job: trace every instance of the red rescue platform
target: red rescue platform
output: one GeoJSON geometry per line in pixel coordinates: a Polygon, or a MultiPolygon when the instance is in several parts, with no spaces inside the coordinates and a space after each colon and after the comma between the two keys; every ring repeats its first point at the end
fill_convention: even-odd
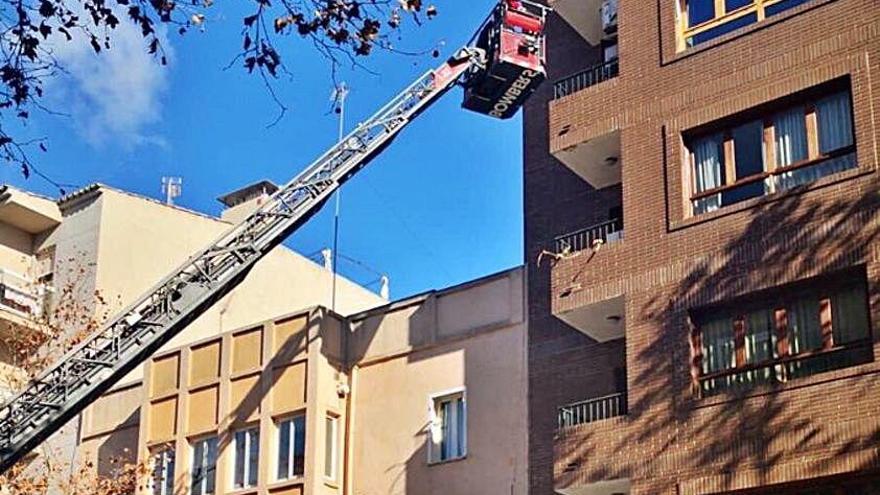
{"type": "Polygon", "coordinates": [[[544,30],[547,10],[545,6],[524,0],[502,0],[480,32],[476,46],[486,51],[486,67],[472,73],[465,81],[465,93],[464,108],[501,119],[511,118],[525,101],[546,78],[545,65],[545,39],[544,30]]]}

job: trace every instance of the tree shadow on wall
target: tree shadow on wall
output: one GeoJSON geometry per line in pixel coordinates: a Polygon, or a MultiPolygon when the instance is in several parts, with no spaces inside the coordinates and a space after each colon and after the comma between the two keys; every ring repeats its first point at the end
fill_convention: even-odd
{"type": "MultiPolygon", "coordinates": [[[[779,482],[778,467],[787,462],[804,462],[803,477],[831,475],[835,469],[866,470],[880,467],[876,447],[880,439],[880,420],[866,421],[851,411],[868,395],[878,393],[878,380],[871,364],[815,375],[781,385],[761,385],[737,392],[728,392],[700,399],[691,377],[688,313],[695,308],[733,301],[758,289],[766,289],[872,262],[879,233],[876,223],[880,201],[874,188],[867,188],[859,195],[833,200],[809,200],[811,195],[791,194],[754,208],[743,231],[724,244],[722,249],[691,263],[677,285],[654,292],[648,300],[634,296],[634,321],[626,323],[635,343],[628,344],[629,412],[619,440],[608,455],[620,460],[615,465],[589,474],[595,479],[629,476],[636,482],[651,480],[651,490],[708,476],[711,482],[693,492],[719,492],[779,482]],[[821,402],[823,407],[806,407],[821,402]]],[[[593,457],[600,448],[587,439],[567,447],[566,455],[581,459],[593,457]]],[[[867,281],[874,322],[878,321],[878,280],[867,281]]],[[[879,331],[872,329],[875,350],[879,331]]],[[[692,493],[679,485],[679,493],[692,493]]],[[[690,228],[680,234],[686,240],[690,228]]]]}

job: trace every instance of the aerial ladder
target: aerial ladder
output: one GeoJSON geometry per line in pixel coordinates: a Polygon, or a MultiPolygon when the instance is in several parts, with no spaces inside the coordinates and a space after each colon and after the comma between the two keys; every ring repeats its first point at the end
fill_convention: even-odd
{"type": "Polygon", "coordinates": [[[465,88],[464,108],[497,118],[510,119],[545,78],[544,29],[548,8],[526,0],[501,0],[472,40],[437,69],[427,72],[276,192],[261,207],[206,248],[198,252],[38,376],[0,408],[0,474],[7,470],[160,348],[244,280],[256,263],[316,214],[336,190],[379,155],[405,127],[457,84],[465,88]]]}

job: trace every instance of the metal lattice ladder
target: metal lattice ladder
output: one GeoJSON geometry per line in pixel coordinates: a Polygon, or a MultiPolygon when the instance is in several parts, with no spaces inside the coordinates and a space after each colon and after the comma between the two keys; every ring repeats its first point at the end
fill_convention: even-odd
{"type": "Polygon", "coordinates": [[[304,171],[274,194],[263,206],[208,247],[191,258],[51,367],[0,408],[0,472],[5,471],[100,396],[241,282],[258,261],[318,211],[334,191],[377,156],[412,120],[456,84],[467,71],[479,66],[484,56],[478,49],[465,48],[439,69],[425,74],[318,159],[304,171]]]}

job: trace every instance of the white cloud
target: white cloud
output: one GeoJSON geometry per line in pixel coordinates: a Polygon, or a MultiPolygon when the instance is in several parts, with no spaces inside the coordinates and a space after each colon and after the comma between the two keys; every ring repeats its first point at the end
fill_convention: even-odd
{"type": "MultiPolygon", "coordinates": [[[[97,146],[112,144],[130,148],[146,144],[167,146],[165,139],[150,128],[162,118],[162,98],[168,87],[168,66],[163,66],[148,52],[139,28],[120,15],[121,23],[111,33],[111,47],[96,54],[85,38],[80,36],[67,43],[62,37],[54,41],[54,53],[60,64],[68,73],[48,82],[47,93],[51,108],[71,115],[74,127],[91,144],[97,146]]],[[[169,62],[173,53],[163,25],[157,31],[169,62]]]]}

